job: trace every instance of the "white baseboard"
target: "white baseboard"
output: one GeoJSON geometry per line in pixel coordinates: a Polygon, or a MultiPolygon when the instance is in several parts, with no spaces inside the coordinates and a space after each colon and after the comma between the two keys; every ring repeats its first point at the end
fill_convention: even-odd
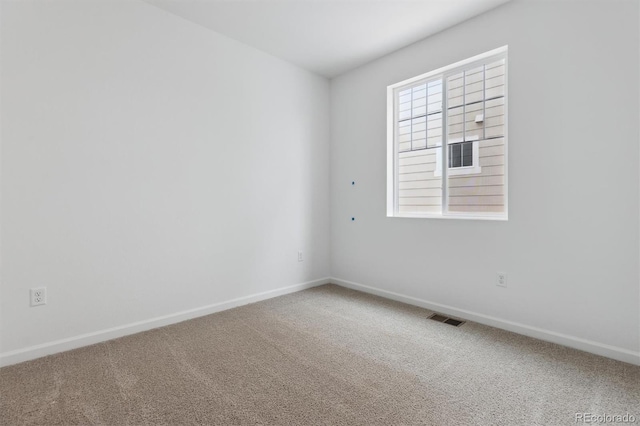
{"type": "Polygon", "coordinates": [[[207,315],[240,306],[311,288],[332,282],[329,278],[322,278],[316,280],[241,297],[227,301],[192,309],[133,323],[85,334],[11,351],[0,353],[0,367],[14,364],[94,344],[121,337],[207,315]]]}
{"type": "Polygon", "coordinates": [[[421,299],[337,278],[332,278],[331,282],[340,286],[367,293],[435,311],[456,317],[535,338],[595,354],[640,366],[640,352],[635,352],[622,348],[580,338],[498,318],[421,299]]]}

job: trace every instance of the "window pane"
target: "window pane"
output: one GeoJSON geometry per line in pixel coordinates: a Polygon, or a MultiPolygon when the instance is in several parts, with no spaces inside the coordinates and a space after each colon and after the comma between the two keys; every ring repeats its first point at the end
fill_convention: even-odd
{"type": "Polygon", "coordinates": [[[418,118],[411,120],[412,133],[412,149],[422,149],[426,148],[426,117],[423,116],[418,118]]]}
{"type": "Polygon", "coordinates": [[[442,113],[436,113],[428,116],[427,121],[427,143],[428,147],[436,147],[441,146],[442,142],[442,113]]]}
{"type": "Polygon", "coordinates": [[[464,212],[468,213],[483,212],[499,213],[504,211],[505,198],[504,187],[505,178],[504,173],[505,158],[504,152],[504,62],[503,60],[465,71],[462,77],[454,81],[461,85],[450,90],[458,90],[450,94],[450,98],[462,97],[458,104],[448,110],[448,132],[451,156],[447,182],[448,188],[448,211],[453,212],[464,212]]]}
{"type": "Polygon", "coordinates": [[[442,213],[442,176],[436,176],[437,158],[437,148],[399,153],[398,160],[398,209],[400,213],[442,213]]]}
{"type": "Polygon", "coordinates": [[[466,142],[462,144],[462,166],[466,167],[468,166],[472,166],[473,154],[473,142],[466,142]]]}
{"type": "Polygon", "coordinates": [[[430,113],[440,111],[442,110],[442,80],[437,80],[428,84],[428,89],[427,112],[430,113]]]}
{"type": "Polygon", "coordinates": [[[401,121],[399,124],[399,130],[398,130],[400,135],[406,134],[410,133],[411,129],[411,120],[404,120],[406,121],[401,121]]]}
{"type": "Polygon", "coordinates": [[[448,108],[447,115],[447,127],[448,139],[450,143],[462,141],[464,128],[464,116],[463,112],[464,110],[462,106],[458,107],[448,108]]]}
{"type": "Polygon", "coordinates": [[[462,148],[461,144],[453,144],[449,146],[450,150],[449,151],[449,168],[454,168],[461,167],[461,158],[462,148]]]}
{"type": "Polygon", "coordinates": [[[464,73],[458,73],[458,74],[451,76],[447,78],[447,93],[448,103],[449,107],[462,105],[463,101],[464,86],[464,73]]]}
{"type": "Polygon", "coordinates": [[[465,140],[478,140],[484,138],[484,101],[483,101],[472,104],[468,104],[464,106],[465,114],[464,113],[465,121],[465,140]]]}
{"type": "Polygon", "coordinates": [[[422,116],[426,114],[427,90],[426,84],[422,84],[412,88],[412,117],[422,116]]]}

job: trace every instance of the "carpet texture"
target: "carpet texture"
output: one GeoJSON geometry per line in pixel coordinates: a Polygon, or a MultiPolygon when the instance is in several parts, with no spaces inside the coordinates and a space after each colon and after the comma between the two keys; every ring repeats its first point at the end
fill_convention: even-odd
{"type": "Polygon", "coordinates": [[[81,425],[195,424],[238,425],[563,425],[575,424],[576,413],[634,415],[640,425],[640,367],[620,362],[469,322],[458,328],[427,319],[429,311],[334,286],[328,285],[87,347],[0,369],[0,424],[81,425]]]}

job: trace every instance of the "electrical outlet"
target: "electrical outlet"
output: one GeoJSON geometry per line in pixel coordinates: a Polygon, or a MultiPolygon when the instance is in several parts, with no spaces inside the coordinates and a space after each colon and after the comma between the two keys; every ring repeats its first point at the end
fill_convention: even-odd
{"type": "Polygon", "coordinates": [[[497,272],[497,280],[496,285],[499,286],[503,287],[507,287],[507,276],[506,272],[497,272]]]}
{"type": "Polygon", "coordinates": [[[302,251],[298,251],[298,262],[302,262],[303,260],[303,253],[302,251]]]}
{"type": "Polygon", "coordinates": [[[31,288],[30,291],[30,305],[33,306],[43,305],[47,303],[46,300],[46,287],[40,287],[38,288],[31,288]]]}

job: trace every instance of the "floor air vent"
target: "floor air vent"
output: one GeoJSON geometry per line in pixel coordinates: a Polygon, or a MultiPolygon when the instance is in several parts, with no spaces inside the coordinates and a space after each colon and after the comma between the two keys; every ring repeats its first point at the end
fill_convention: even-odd
{"type": "Polygon", "coordinates": [[[428,317],[428,318],[432,320],[444,323],[458,327],[459,326],[465,323],[465,321],[455,319],[451,318],[435,313],[428,317]]]}

